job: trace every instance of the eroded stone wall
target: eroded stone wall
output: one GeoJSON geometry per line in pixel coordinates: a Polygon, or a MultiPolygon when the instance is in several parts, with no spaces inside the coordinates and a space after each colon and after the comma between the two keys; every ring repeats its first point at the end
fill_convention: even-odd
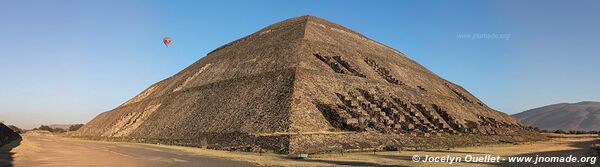
{"type": "Polygon", "coordinates": [[[328,104],[322,103],[315,99],[315,105],[328,120],[332,126],[341,130],[354,131],[362,131],[375,130],[384,133],[407,133],[427,135],[437,135],[443,133],[453,134],[458,133],[496,134],[503,128],[521,128],[517,125],[498,121],[491,117],[479,116],[477,121],[460,119],[450,115],[448,112],[437,104],[432,104],[415,101],[408,101],[394,95],[373,89],[367,90],[358,88],[346,93],[336,93],[340,103],[332,104],[328,104]]]}

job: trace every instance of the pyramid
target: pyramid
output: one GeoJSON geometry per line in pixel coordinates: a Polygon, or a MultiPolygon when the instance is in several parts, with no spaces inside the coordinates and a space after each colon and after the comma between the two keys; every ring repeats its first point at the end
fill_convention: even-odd
{"type": "Polygon", "coordinates": [[[443,79],[401,53],[342,26],[314,16],[303,16],[290,19],[271,25],[252,34],[215,49],[199,60],[173,76],[152,85],[141,93],[114,109],[100,114],[75,133],[74,136],[150,142],[228,150],[259,151],[271,151],[281,153],[320,153],[347,150],[395,149],[407,147],[444,147],[515,141],[539,140],[539,135],[525,128],[513,118],[490,108],[460,86],[443,79]]]}

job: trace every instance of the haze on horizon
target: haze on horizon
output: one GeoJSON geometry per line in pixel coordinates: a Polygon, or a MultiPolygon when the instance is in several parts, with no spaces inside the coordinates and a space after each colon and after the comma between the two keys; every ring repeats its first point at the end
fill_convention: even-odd
{"type": "Polygon", "coordinates": [[[377,4],[340,1],[266,1],[262,4],[244,1],[234,1],[219,4],[215,2],[171,1],[71,1],[6,1],[0,7],[0,51],[0,120],[24,128],[32,128],[44,124],[85,123],[100,113],[114,108],[137,94],[150,85],[172,75],[191,64],[219,46],[259,30],[265,26],[293,17],[310,14],[335,22],[402,52],[440,76],[464,87],[492,108],[511,114],[554,103],[589,101],[600,101],[598,69],[600,34],[600,2],[591,0],[573,1],[466,1],[462,4],[448,1],[414,2],[383,1],[377,4]],[[166,35],[174,39],[171,47],[165,48],[161,41],[166,35]]]}

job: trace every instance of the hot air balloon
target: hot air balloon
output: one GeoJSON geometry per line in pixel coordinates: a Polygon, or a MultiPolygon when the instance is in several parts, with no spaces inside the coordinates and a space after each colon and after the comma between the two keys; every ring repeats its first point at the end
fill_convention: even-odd
{"type": "Polygon", "coordinates": [[[167,48],[169,46],[171,42],[171,38],[169,37],[165,37],[164,39],[163,37],[163,42],[166,46],[167,48]]]}

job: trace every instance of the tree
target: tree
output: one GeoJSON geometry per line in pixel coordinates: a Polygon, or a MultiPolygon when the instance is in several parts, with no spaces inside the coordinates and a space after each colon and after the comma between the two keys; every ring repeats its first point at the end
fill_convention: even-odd
{"type": "Polygon", "coordinates": [[[54,132],[61,133],[66,132],[66,130],[59,128],[55,128],[50,132],[54,132]]]}
{"type": "Polygon", "coordinates": [[[72,125],[69,127],[69,131],[76,131],[81,128],[84,124],[74,124],[76,125],[72,125]]]}
{"type": "Polygon", "coordinates": [[[56,128],[52,128],[46,125],[42,125],[38,128],[34,129],[35,130],[43,130],[51,132],[57,132],[62,133],[60,132],[65,132],[65,130],[64,129],[56,128]]]}
{"type": "Polygon", "coordinates": [[[44,130],[52,132],[54,131],[54,129],[46,125],[42,125],[38,128],[36,129],[39,130],[44,130]]]}

